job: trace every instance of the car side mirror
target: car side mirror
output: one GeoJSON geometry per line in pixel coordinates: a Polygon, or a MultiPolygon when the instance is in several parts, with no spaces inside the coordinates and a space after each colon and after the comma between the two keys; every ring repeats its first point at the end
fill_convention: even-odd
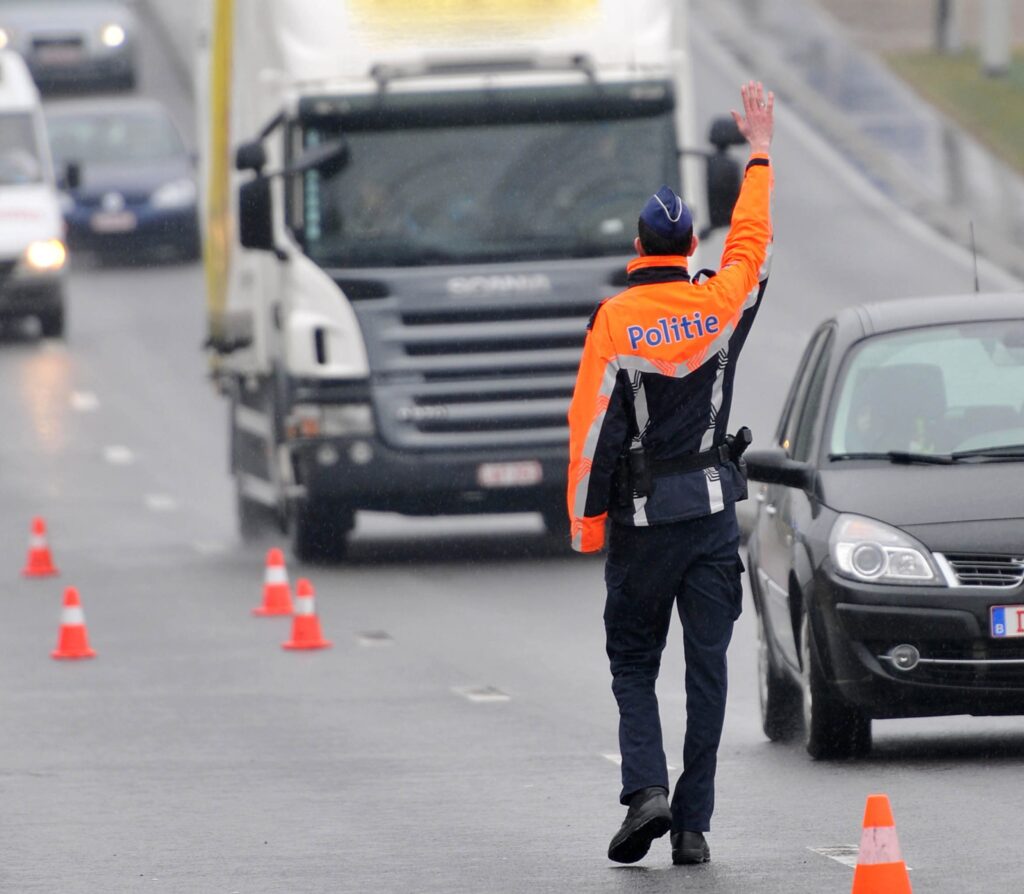
{"type": "Polygon", "coordinates": [[[275,245],[273,229],[273,203],[271,189],[271,180],[259,176],[242,184],[239,189],[239,241],[242,246],[249,249],[267,251],[275,251],[275,245]]]}
{"type": "Polygon", "coordinates": [[[747,451],[744,455],[748,479],[768,484],[775,484],[809,491],[814,487],[814,469],[809,463],[793,460],[780,448],[747,451]]]}
{"type": "Polygon", "coordinates": [[[76,162],[68,162],[65,166],[63,171],[58,178],[58,185],[60,189],[67,191],[72,191],[76,190],[80,187],[82,179],[82,171],[81,164],[76,162]]]}

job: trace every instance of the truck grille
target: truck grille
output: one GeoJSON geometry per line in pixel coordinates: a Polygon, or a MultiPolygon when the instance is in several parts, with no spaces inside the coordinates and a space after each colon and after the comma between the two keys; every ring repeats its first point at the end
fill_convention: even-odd
{"type": "Polygon", "coordinates": [[[555,447],[567,444],[566,415],[589,317],[601,295],[573,303],[545,294],[484,302],[471,306],[408,299],[353,302],[371,353],[378,424],[384,440],[397,448],[430,450],[555,447]]]}
{"type": "Polygon", "coordinates": [[[1009,588],[1019,586],[1024,580],[1024,558],[1002,556],[946,554],[946,558],[960,586],[969,587],[986,587],[1009,588]]]}

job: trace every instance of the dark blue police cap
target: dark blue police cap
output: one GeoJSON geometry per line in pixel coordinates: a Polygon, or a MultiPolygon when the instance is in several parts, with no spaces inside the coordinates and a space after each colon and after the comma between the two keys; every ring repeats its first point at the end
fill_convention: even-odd
{"type": "Polygon", "coordinates": [[[647,202],[640,215],[640,219],[658,235],[670,240],[678,240],[686,238],[688,234],[692,234],[693,225],[692,214],[680,197],[669,186],[662,186],[647,202]]]}

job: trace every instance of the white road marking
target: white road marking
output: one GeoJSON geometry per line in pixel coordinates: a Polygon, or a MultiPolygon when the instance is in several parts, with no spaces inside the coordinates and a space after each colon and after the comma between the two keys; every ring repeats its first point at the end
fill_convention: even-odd
{"type": "MultiPolygon", "coordinates": [[[[855,868],[857,864],[859,849],[857,845],[836,845],[838,846],[814,847],[808,847],[807,849],[814,853],[824,856],[850,868],[855,868]]],[[[911,867],[907,866],[907,872],[912,871],[911,867]]]]}
{"type": "Polygon", "coordinates": [[[378,647],[395,645],[392,637],[384,631],[369,631],[357,634],[357,641],[360,646],[367,647],[378,647]]]}
{"type": "Polygon", "coordinates": [[[218,555],[228,552],[228,544],[221,541],[197,541],[192,544],[194,550],[202,555],[218,555]]]}
{"type": "Polygon", "coordinates": [[[96,393],[85,391],[74,391],[70,397],[70,404],[73,410],[84,413],[96,411],[99,407],[100,403],[96,393]]]}
{"type": "Polygon", "coordinates": [[[511,696],[492,686],[470,686],[468,687],[452,687],[452,691],[456,694],[461,696],[472,702],[480,703],[503,702],[511,701],[511,696]]]}
{"type": "Polygon", "coordinates": [[[145,495],[144,502],[148,509],[155,512],[167,512],[177,510],[178,504],[176,500],[168,494],[155,493],[145,495]]]}
{"type": "Polygon", "coordinates": [[[104,448],[103,454],[107,462],[114,465],[127,465],[132,464],[135,460],[135,455],[131,449],[122,445],[111,445],[104,448]]]}
{"type": "MultiPolygon", "coordinates": [[[[620,753],[602,753],[600,756],[616,765],[621,767],[622,760],[620,753]]],[[[678,768],[670,764],[666,766],[669,772],[676,772],[678,768]]]]}

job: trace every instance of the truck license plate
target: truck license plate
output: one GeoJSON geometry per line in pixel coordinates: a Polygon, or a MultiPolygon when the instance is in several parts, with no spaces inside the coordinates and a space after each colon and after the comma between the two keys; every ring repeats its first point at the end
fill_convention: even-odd
{"type": "Polygon", "coordinates": [[[1024,605],[1007,605],[1005,606],[994,606],[990,608],[991,630],[991,637],[996,638],[1007,638],[1024,637],[1024,605]]]}
{"type": "Polygon", "coordinates": [[[500,488],[521,487],[535,485],[542,481],[542,467],[539,461],[521,461],[519,462],[493,463],[484,463],[479,466],[477,472],[477,479],[480,486],[486,488],[500,488]]]}

